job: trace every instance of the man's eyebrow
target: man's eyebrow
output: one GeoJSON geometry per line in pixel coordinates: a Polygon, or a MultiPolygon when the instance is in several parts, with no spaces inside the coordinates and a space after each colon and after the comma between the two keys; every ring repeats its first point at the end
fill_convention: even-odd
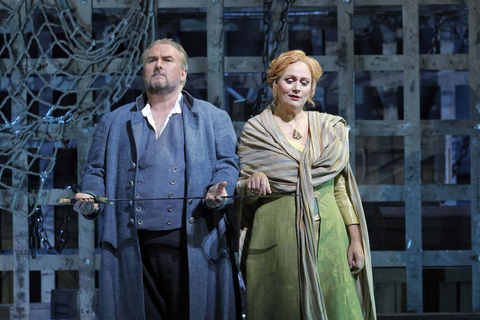
{"type": "Polygon", "coordinates": [[[169,58],[174,59],[174,57],[170,55],[165,55],[167,56],[162,56],[162,59],[168,59],[169,58]]]}
{"type": "Polygon", "coordinates": [[[153,55],[152,56],[148,56],[147,59],[148,60],[153,59],[157,59],[157,57],[153,55]]]}

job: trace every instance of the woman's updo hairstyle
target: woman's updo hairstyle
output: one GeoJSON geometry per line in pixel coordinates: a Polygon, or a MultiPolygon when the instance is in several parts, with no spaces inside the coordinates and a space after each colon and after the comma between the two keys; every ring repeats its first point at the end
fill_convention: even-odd
{"type": "Polygon", "coordinates": [[[279,78],[283,76],[288,66],[296,62],[300,61],[305,63],[310,68],[312,80],[310,93],[308,99],[308,103],[314,106],[313,98],[315,94],[316,85],[319,79],[322,75],[322,69],[318,62],[314,59],[309,57],[301,50],[293,50],[281,54],[278,58],[272,61],[267,72],[267,83],[273,92],[274,100],[272,103],[276,107],[278,97],[277,94],[277,90],[275,84],[279,78]]]}

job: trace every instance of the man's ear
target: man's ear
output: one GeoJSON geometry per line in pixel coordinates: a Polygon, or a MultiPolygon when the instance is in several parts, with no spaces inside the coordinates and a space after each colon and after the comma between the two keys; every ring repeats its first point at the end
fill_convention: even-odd
{"type": "Polygon", "coordinates": [[[186,82],[187,77],[187,73],[188,73],[186,69],[184,69],[183,71],[182,69],[181,78],[181,82],[184,83],[186,82]]]}

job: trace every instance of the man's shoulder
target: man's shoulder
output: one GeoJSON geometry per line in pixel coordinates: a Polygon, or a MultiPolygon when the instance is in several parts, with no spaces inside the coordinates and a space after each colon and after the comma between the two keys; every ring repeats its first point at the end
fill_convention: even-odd
{"type": "Polygon", "coordinates": [[[136,102],[132,102],[127,104],[126,104],[119,107],[112,111],[105,114],[101,117],[103,121],[113,121],[113,119],[117,119],[117,120],[130,114],[132,110],[136,109],[136,102]]]}
{"type": "Polygon", "coordinates": [[[225,111],[217,107],[211,103],[207,101],[200,99],[195,98],[191,95],[188,92],[184,91],[184,96],[187,100],[187,105],[191,105],[191,108],[200,114],[208,115],[211,116],[217,114],[224,113],[225,111]]]}

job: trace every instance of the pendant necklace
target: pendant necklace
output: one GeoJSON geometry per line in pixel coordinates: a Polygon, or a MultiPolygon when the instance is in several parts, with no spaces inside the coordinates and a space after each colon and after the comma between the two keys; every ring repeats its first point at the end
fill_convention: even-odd
{"type": "Polygon", "coordinates": [[[293,138],[296,140],[300,140],[302,137],[302,135],[296,130],[303,119],[303,117],[298,123],[296,127],[294,128],[291,126],[289,122],[285,122],[293,129],[293,138]]]}

